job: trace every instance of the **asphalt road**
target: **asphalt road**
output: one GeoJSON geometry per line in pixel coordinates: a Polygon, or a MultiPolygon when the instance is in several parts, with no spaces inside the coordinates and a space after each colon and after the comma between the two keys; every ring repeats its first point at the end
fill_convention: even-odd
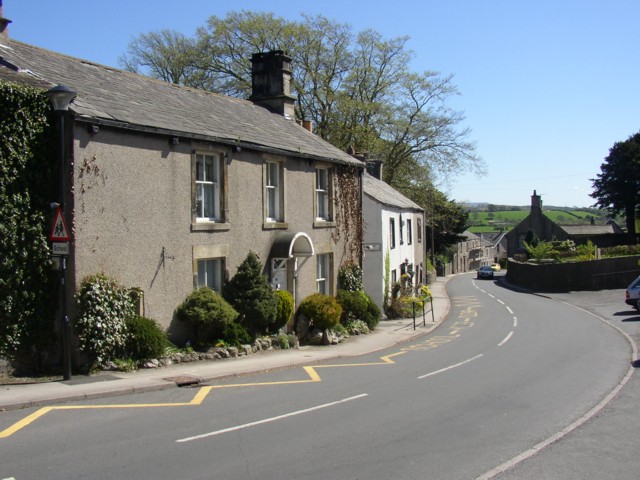
{"type": "MultiPolygon", "coordinates": [[[[610,402],[589,421],[530,459],[524,461],[497,478],[503,479],[536,480],[543,478],[551,480],[570,479],[591,479],[614,478],[618,480],[634,480],[640,477],[640,458],[638,454],[640,443],[638,436],[640,429],[640,415],[638,415],[638,400],[640,396],[640,380],[636,369],[640,366],[636,352],[632,364],[633,370],[628,380],[610,402]]],[[[595,292],[574,292],[570,294],[553,294],[548,296],[555,300],[569,303],[599,316],[614,327],[624,331],[636,345],[640,342],[640,313],[624,304],[624,289],[595,292]]]]}
{"type": "MultiPolygon", "coordinates": [[[[31,479],[130,478],[329,479],[455,479],[490,478],[498,473],[495,469],[553,436],[582,417],[606,397],[628,373],[632,351],[626,338],[611,326],[587,312],[553,299],[508,290],[491,281],[479,281],[469,274],[450,279],[447,288],[452,304],[450,317],[432,334],[395,348],[342,363],[324,364],[270,373],[193,389],[175,389],[72,404],[43,414],[10,437],[0,441],[0,478],[31,479]]],[[[569,441],[575,431],[531,459],[518,463],[505,474],[517,478],[582,478],[588,476],[542,476],[538,459],[569,441]]],[[[33,409],[2,413],[4,427],[37,412],[33,409]]]]}

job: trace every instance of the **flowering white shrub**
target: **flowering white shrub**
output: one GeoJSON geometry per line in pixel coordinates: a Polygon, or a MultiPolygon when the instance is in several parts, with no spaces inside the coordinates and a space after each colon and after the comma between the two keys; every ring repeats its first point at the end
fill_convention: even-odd
{"type": "Polygon", "coordinates": [[[127,339],[127,332],[125,319],[133,314],[133,303],[126,289],[114,279],[102,274],[98,274],[84,278],[77,296],[78,315],[75,322],[75,330],[78,336],[80,349],[87,354],[92,362],[97,366],[101,366],[107,361],[115,359],[124,346],[127,339]]]}

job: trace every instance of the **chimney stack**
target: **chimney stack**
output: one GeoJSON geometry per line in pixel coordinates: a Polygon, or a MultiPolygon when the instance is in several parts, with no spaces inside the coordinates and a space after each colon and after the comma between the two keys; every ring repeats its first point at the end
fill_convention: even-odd
{"type": "Polygon", "coordinates": [[[249,99],[257,105],[264,107],[273,112],[282,115],[291,120],[295,119],[294,99],[291,95],[291,81],[292,77],[291,64],[291,58],[282,51],[278,50],[264,53],[253,54],[251,59],[252,65],[252,93],[249,99]]]}
{"type": "Polygon", "coordinates": [[[9,38],[8,33],[8,26],[11,22],[11,20],[4,18],[3,11],[3,6],[2,4],[3,0],[0,0],[0,40],[6,40],[9,38]]]}
{"type": "Polygon", "coordinates": [[[379,180],[382,180],[382,174],[383,162],[380,160],[366,160],[366,168],[368,173],[379,180]]]}
{"type": "Polygon", "coordinates": [[[541,197],[537,194],[535,189],[531,198],[531,213],[541,214],[542,212],[542,204],[541,197]]]}

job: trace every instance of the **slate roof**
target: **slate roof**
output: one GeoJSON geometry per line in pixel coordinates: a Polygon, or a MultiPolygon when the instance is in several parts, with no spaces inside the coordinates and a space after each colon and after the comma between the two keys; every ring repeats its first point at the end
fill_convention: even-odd
{"type": "Polygon", "coordinates": [[[409,209],[413,210],[424,211],[424,209],[414,202],[406,197],[383,181],[365,172],[363,186],[364,194],[384,205],[404,209],[409,209]]]}
{"type": "Polygon", "coordinates": [[[622,232],[618,226],[610,223],[605,225],[561,225],[559,226],[571,236],[597,235],[618,234],[622,232]]]}
{"type": "Polygon", "coordinates": [[[0,46],[0,70],[7,70],[15,73],[0,74],[0,78],[16,78],[30,84],[63,84],[77,91],[78,95],[70,107],[77,119],[112,125],[131,129],[206,140],[300,157],[345,164],[363,166],[363,163],[318,137],[293,121],[255,105],[249,101],[180,86],[43,49],[10,39],[2,39],[0,46]]]}

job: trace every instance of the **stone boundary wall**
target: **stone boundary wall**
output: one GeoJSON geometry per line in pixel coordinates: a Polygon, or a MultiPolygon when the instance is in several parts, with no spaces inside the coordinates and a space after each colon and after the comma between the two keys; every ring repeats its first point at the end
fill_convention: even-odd
{"type": "Polygon", "coordinates": [[[509,258],[506,279],[514,285],[534,291],[560,292],[626,288],[640,273],[640,256],[630,256],[579,262],[538,264],[517,262],[509,258]]]}

